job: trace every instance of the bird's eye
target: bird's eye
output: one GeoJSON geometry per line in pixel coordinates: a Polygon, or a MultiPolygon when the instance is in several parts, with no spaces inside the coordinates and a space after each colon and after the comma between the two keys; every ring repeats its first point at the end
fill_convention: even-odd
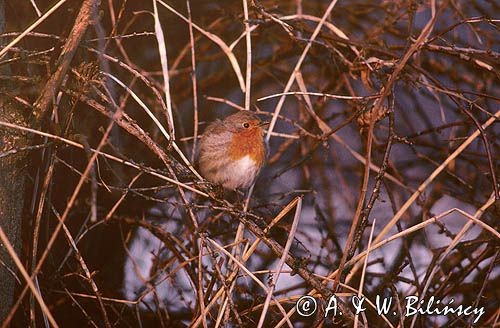
{"type": "Polygon", "coordinates": [[[250,126],[250,124],[246,122],[244,123],[243,124],[244,129],[245,128],[249,128],[250,126]]]}

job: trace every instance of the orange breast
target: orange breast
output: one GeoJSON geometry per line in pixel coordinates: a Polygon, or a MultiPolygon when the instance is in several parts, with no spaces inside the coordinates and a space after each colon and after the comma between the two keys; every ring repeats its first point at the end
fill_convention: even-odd
{"type": "Polygon", "coordinates": [[[233,134],[228,150],[231,159],[236,160],[240,159],[246,156],[250,156],[258,165],[262,165],[262,164],[265,159],[265,148],[263,140],[263,133],[261,127],[257,127],[252,129],[238,133],[233,134]]]}

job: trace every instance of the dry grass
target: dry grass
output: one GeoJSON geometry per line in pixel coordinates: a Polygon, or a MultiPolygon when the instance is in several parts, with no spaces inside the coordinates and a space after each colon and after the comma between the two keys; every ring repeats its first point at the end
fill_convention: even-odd
{"type": "Polygon", "coordinates": [[[0,238],[17,267],[9,268],[19,281],[17,300],[2,326],[80,326],[109,327],[233,327],[386,326],[391,327],[472,326],[473,317],[450,314],[404,317],[405,297],[455,299],[457,305],[484,307],[485,313],[474,327],[499,326],[498,281],[500,196],[499,185],[500,142],[499,21],[491,15],[499,10],[496,2],[328,1],[105,1],[87,0],[82,3],[68,1],[7,4],[7,33],[1,36],[0,65],[10,72],[0,76],[0,96],[22,108],[32,124],[25,127],[12,120],[0,121],[0,129],[33,135],[33,146],[1,150],[0,158],[28,151],[32,160],[27,166],[30,195],[26,195],[26,217],[23,252],[16,252],[0,225],[0,238]],[[207,122],[236,110],[255,110],[271,121],[265,137],[269,147],[269,164],[245,195],[225,192],[203,180],[195,168],[197,140],[207,122]],[[320,314],[301,318],[293,305],[303,295],[313,295],[319,302],[320,314]],[[324,319],[323,312],[331,296],[338,296],[343,316],[324,319]],[[376,314],[376,295],[395,297],[389,315],[376,314]],[[355,314],[351,301],[351,296],[366,297],[365,312],[355,314]],[[133,298],[125,276],[133,274],[141,287],[133,298]],[[144,235],[142,255],[134,247],[144,235]]]}

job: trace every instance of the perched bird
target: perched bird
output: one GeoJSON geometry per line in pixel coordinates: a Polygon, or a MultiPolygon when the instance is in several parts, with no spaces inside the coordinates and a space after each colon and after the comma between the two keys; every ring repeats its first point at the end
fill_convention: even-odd
{"type": "Polygon", "coordinates": [[[266,148],[263,137],[264,133],[263,127],[269,123],[261,120],[253,113],[249,111],[241,111],[231,115],[222,120],[218,119],[207,126],[200,140],[198,154],[198,165],[201,175],[208,181],[222,185],[224,188],[234,190],[238,188],[246,188],[250,186],[260,171],[264,164],[266,159],[266,148]]]}

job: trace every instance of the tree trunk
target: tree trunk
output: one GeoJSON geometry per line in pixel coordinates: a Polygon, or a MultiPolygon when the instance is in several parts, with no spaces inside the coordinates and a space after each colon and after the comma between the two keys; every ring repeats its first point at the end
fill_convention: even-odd
{"type": "MultiPolygon", "coordinates": [[[[20,255],[21,247],[21,224],[22,224],[27,172],[26,167],[26,152],[22,151],[4,156],[6,151],[18,149],[29,145],[29,137],[17,131],[4,129],[0,127],[0,225],[4,231],[17,254],[20,255]]],[[[4,245],[0,243],[0,323],[4,320],[10,309],[14,300],[14,295],[17,283],[14,274],[17,274],[17,270],[10,256],[6,251],[4,245]]],[[[0,95],[0,121],[8,122],[26,126],[26,121],[18,107],[7,98],[0,95]]],[[[5,4],[4,0],[0,0],[0,33],[5,32],[5,4]]],[[[8,67],[0,67],[0,74],[9,74],[8,67]]],[[[1,83],[0,88],[5,90],[8,83],[1,83]]],[[[2,45],[0,42],[0,49],[2,45]]]]}

